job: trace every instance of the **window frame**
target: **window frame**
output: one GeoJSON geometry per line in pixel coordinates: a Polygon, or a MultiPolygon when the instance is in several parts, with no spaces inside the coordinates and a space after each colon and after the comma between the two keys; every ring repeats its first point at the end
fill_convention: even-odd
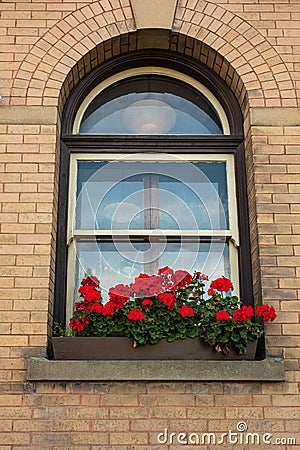
{"type": "Polygon", "coordinates": [[[247,197],[245,159],[243,141],[242,115],[237,101],[228,86],[214,73],[202,64],[190,57],[166,51],[138,51],[128,55],[124,55],[107,62],[87,75],[73,90],[65,106],[63,113],[60,161],[60,176],[58,202],[57,240],[54,321],[65,325],[66,315],[67,264],[68,243],[67,238],[68,206],[68,191],[70,167],[70,157],[74,154],[87,154],[94,155],[98,153],[109,154],[113,152],[117,154],[128,153],[132,154],[149,152],[191,155],[196,154],[206,155],[213,154],[218,155],[226,153],[233,156],[235,168],[235,176],[240,244],[238,248],[240,296],[245,304],[253,304],[252,277],[247,197]],[[229,123],[230,134],[220,135],[98,135],[79,135],[73,134],[73,125],[79,106],[94,88],[103,80],[112,75],[124,70],[139,66],[148,66],[152,63],[156,66],[160,66],[182,72],[194,78],[204,85],[217,98],[225,112],[229,123]]]}

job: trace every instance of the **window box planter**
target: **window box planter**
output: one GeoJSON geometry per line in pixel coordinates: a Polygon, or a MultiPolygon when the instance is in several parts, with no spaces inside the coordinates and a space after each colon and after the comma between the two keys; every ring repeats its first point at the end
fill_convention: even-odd
{"type": "Polygon", "coordinates": [[[206,343],[199,338],[178,340],[169,343],[163,339],[154,345],[148,344],[133,348],[133,339],[125,337],[52,337],[52,350],[54,359],[59,360],[254,360],[256,351],[257,341],[249,343],[247,353],[241,356],[233,351],[226,355],[216,351],[206,343]]]}

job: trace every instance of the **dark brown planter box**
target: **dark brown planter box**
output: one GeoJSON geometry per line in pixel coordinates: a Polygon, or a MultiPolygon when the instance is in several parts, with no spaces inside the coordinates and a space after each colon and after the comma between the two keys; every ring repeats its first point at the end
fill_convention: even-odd
{"type": "Polygon", "coordinates": [[[211,347],[199,338],[178,340],[170,343],[163,339],[155,345],[148,344],[134,348],[132,339],[124,337],[52,337],[52,347],[54,359],[59,360],[243,360],[252,360],[255,358],[256,346],[256,342],[250,343],[246,355],[241,356],[232,351],[227,355],[217,352],[211,347]]]}

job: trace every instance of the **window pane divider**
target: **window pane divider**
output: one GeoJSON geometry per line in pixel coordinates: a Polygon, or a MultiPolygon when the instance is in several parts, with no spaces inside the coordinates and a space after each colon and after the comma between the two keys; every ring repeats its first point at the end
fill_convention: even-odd
{"type": "Polygon", "coordinates": [[[140,230],[75,230],[73,236],[75,238],[87,237],[94,236],[110,236],[114,237],[123,236],[135,236],[166,237],[170,236],[181,237],[213,237],[231,239],[232,237],[232,230],[168,230],[158,229],[160,230],[152,229],[142,229],[140,230]]]}

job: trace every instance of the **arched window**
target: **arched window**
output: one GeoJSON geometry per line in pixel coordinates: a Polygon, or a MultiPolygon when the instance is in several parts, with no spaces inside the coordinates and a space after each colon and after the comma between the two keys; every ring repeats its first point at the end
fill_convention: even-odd
{"type": "Polygon", "coordinates": [[[140,272],[156,273],[157,269],[167,265],[177,270],[200,271],[213,278],[224,275],[234,280],[236,294],[241,293],[245,302],[252,302],[250,262],[241,120],[239,109],[232,94],[219,78],[197,63],[183,58],[175,68],[171,67],[167,54],[159,53],[155,59],[156,65],[150,65],[146,57],[127,61],[129,69],[121,70],[122,64],[107,63],[106,67],[96,70],[74,90],[65,108],[62,140],[58,234],[58,253],[56,273],[56,320],[61,322],[72,315],[73,305],[81,279],[89,273],[101,278],[102,294],[118,283],[129,284],[140,272]]]}

